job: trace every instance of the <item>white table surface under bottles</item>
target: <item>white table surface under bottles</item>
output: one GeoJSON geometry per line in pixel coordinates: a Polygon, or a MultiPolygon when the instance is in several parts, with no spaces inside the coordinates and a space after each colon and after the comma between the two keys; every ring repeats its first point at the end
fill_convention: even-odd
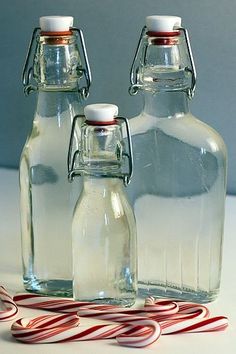
{"type": "MultiPolygon", "coordinates": [[[[25,344],[17,342],[11,336],[10,330],[11,322],[4,322],[0,323],[0,354],[11,354],[16,353],[20,354],[51,353],[57,354],[61,353],[66,354],[74,353],[99,354],[128,353],[141,352],[167,354],[202,354],[206,353],[219,354],[236,354],[236,197],[228,196],[226,203],[226,214],[222,279],[221,291],[218,300],[208,305],[212,315],[224,315],[229,317],[229,326],[224,332],[206,333],[182,334],[163,336],[155,343],[148,347],[143,349],[138,349],[122,347],[117,344],[115,340],[109,340],[74,342],[55,344],[25,344]]],[[[12,170],[0,169],[0,284],[4,285],[12,294],[23,291],[21,276],[21,255],[20,236],[19,203],[18,171],[12,170]]],[[[45,313],[44,311],[20,308],[19,317],[30,317],[45,313]]],[[[90,320],[81,318],[81,324],[88,324],[90,320]]]]}

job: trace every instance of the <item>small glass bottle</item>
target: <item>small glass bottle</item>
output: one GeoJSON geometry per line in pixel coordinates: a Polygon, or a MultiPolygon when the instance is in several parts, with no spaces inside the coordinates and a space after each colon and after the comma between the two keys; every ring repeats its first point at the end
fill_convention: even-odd
{"type": "Polygon", "coordinates": [[[73,211],[80,186],[70,185],[67,179],[67,151],[73,117],[81,111],[81,100],[87,97],[90,84],[90,74],[85,47],[81,30],[73,28],[73,17],[67,16],[47,16],[40,18],[40,27],[34,30],[23,73],[23,83],[26,94],[36,90],[38,91],[37,105],[33,123],[33,129],[27,140],[22,153],[20,165],[21,211],[21,224],[24,286],[26,290],[48,295],[67,296],[72,296],[72,267],[71,224],[73,211]],[[78,45],[77,35],[80,37],[84,59],[80,55],[78,45]],[[80,80],[85,75],[87,87],[81,87],[80,80]],[[85,68],[82,64],[82,59],[84,60],[85,68]]]}
{"type": "Polygon", "coordinates": [[[226,184],[226,148],[222,139],[216,131],[196,118],[189,112],[188,101],[194,94],[196,74],[187,32],[181,25],[181,18],[172,16],[149,16],[142,32],[132,67],[130,93],[135,94],[141,89],[144,99],[144,107],[140,115],[130,120],[130,124],[134,153],[134,177],[128,191],[136,215],[139,265],[139,289],[142,296],[172,297],[200,302],[207,302],[215,299],[219,291],[220,284],[226,184]]]}
{"type": "Polygon", "coordinates": [[[135,301],[137,285],[136,272],[136,226],[132,209],[129,204],[125,193],[123,184],[128,184],[132,173],[132,154],[131,143],[129,139],[129,153],[125,152],[122,135],[120,120],[126,122],[126,130],[130,137],[128,122],[125,118],[115,118],[118,112],[118,107],[110,104],[96,104],[86,106],[84,111],[86,119],[81,128],[81,147],[72,155],[73,138],[74,134],[72,129],[69,159],[73,163],[69,168],[69,178],[71,179],[75,176],[83,176],[83,188],[74,211],[72,231],[73,245],[73,268],[74,272],[73,289],[74,299],[82,301],[90,301],[127,306],[131,306],[135,301]],[[124,173],[124,157],[128,157],[129,165],[129,173],[124,173]]]}

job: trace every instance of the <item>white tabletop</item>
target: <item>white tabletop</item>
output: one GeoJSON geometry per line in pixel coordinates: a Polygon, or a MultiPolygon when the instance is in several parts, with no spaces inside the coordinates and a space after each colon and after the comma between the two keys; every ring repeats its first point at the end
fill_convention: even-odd
{"type": "MultiPolygon", "coordinates": [[[[214,303],[207,305],[211,312],[211,316],[222,315],[228,316],[230,325],[225,331],[212,333],[181,334],[175,335],[163,336],[155,343],[144,349],[135,349],[118,346],[115,340],[92,341],[86,342],[75,342],[55,344],[25,344],[17,342],[11,337],[10,329],[11,321],[0,323],[0,354],[16,353],[20,354],[37,353],[72,354],[76,353],[97,354],[130,353],[136,351],[164,354],[202,354],[206,353],[223,354],[236,354],[236,236],[236,197],[228,196],[226,203],[226,212],[222,282],[220,296],[214,303]]],[[[0,169],[0,284],[6,287],[11,294],[24,291],[21,278],[21,255],[20,236],[19,203],[18,171],[10,170],[0,169]]],[[[29,317],[36,316],[45,312],[39,310],[35,310],[20,308],[19,317],[29,317]]],[[[86,324],[91,320],[81,318],[81,325],[86,324]]]]}

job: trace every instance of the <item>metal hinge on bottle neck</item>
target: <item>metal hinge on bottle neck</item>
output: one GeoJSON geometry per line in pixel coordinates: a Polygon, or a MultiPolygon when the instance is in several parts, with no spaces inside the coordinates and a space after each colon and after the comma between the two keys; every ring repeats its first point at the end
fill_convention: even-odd
{"type": "Polygon", "coordinates": [[[139,72],[140,56],[140,51],[143,44],[144,38],[144,36],[147,30],[147,28],[148,27],[144,26],[141,31],[139,38],[138,44],[136,49],[133,61],[131,66],[130,75],[130,80],[131,86],[129,87],[129,91],[130,95],[136,95],[141,87],[143,86],[138,83],[139,81],[138,76],[139,72]]]}
{"type": "MultiPolygon", "coordinates": [[[[32,35],[28,49],[23,69],[22,77],[22,81],[24,89],[24,94],[29,95],[33,91],[37,91],[37,85],[33,81],[33,76],[34,54],[36,51],[38,44],[37,38],[40,34],[40,28],[36,27],[33,31],[32,35]]],[[[91,84],[92,79],[91,76],[91,72],[88,59],[84,38],[82,30],[74,27],[70,29],[78,35],[83,55],[83,59],[85,68],[79,69],[83,72],[86,81],[86,85],[78,90],[84,100],[89,96],[89,91],[91,84]]]]}
{"type": "MultiPolygon", "coordinates": [[[[147,32],[147,28],[145,25],[142,29],[139,39],[134,58],[131,66],[130,75],[130,80],[131,86],[129,87],[129,91],[130,95],[136,95],[142,86],[139,82],[139,71],[141,51],[142,46],[145,38],[145,33],[147,32]]],[[[189,37],[187,29],[182,27],[176,28],[176,30],[183,32],[187,48],[190,63],[190,67],[185,68],[192,74],[191,77],[191,87],[187,89],[187,94],[190,100],[191,99],[192,99],[194,95],[196,86],[196,70],[192,53],[189,37]]]]}
{"type": "Polygon", "coordinates": [[[87,99],[89,95],[89,91],[91,84],[92,79],[91,74],[87,53],[85,42],[82,30],[78,28],[73,27],[71,30],[77,32],[79,37],[83,55],[83,58],[85,66],[82,70],[84,74],[86,82],[86,86],[83,87],[79,89],[79,93],[80,92],[83,99],[87,99]]]}
{"type": "Polygon", "coordinates": [[[27,53],[25,61],[23,68],[22,77],[22,81],[25,95],[29,95],[32,91],[36,91],[38,87],[34,85],[32,81],[33,71],[33,59],[31,65],[31,61],[33,53],[33,48],[35,45],[35,49],[34,51],[35,53],[38,44],[36,40],[37,37],[39,33],[40,29],[39,27],[35,27],[33,31],[32,35],[27,52],[27,53]]]}
{"type": "Polygon", "coordinates": [[[192,99],[194,96],[195,91],[196,87],[196,79],[197,77],[195,65],[193,57],[192,52],[190,41],[187,29],[182,27],[181,27],[177,29],[181,31],[182,31],[184,35],[189,57],[191,67],[187,69],[191,72],[192,76],[191,77],[191,86],[188,90],[187,94],[188,94],[189,99],[192,99]]]}
{"type": "MultiPolygon", "coordinates": [[[[79,167],[75,167],[76,163],[78,164],[79,159],[81,152],[79,148],[77,148],[73,152],[73,147],[75,143],[76,131],[75,132],[77,120],[84,120],[86,116],[82,115],[76,115],[73,120],[70,138],[67,158],[68,178],[69,181],[72,182],[75,176],[83,176],[84,169],[79,167]]],[[[128,119],[123,117],[115,117],[115,119],[124,123],[125,125],[127,137],[128,147],[128,153],[123,151],[122,156],[128,159],[128,172],[122,172],[119,174],[99,174],[99,177],[110,178],[118,178],[123,179],[124,185],[126,186],[130,183],[133,173],[133,152],[132,147],[131,136],[128,119]]]]}

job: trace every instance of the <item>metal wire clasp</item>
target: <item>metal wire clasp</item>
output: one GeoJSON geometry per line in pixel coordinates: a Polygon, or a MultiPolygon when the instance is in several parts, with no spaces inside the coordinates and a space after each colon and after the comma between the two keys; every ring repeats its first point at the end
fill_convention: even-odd
{"type": "Polygon", "coordinates": [[[37,90],[37,86],[36,85],[32,83],[33,69],[33,53],[35,52],[38,45],[38,41],[36,41],[36,39],[39,33],[40,29],[39,27],[35,27],[33,31],[29,45],[25,61],[23,68],[22,77],[22,81],[25,95],[29,95],[32,91],[36,91],[37,90]],[[33,51],[33,47],[35,47],[34,49],[33,51]]]}
{"type": "Polygon", "coordinates": [[[79,89],[83,99],[87,99],[89,95],[89,90],[91,85],[92,79],[90,67],[88,59],[86,47],[84,38],[82,30],[78,28],[75,27],[71,28],[71,30],[76,32],[77,33],[80,40],[81,47],[82,49],[83,57],[85,68],[81,69],[84,74],[86,82],[86,85],[83,87],[79,89]]]}
{"type": "Polygon", "coordinates": [[[140,61],[140,52],[143,42],[145,33],[146,33],[147,28],[148,27],[144,26],[141,31],[139,38],[138,44],[136,49],[133,61],[131,66],[130,75],[130,82],[131,86],[129,87],[129,91],[130,95],[136,95],[138,92],[141,86],[143,86],[138,83],[138,75],[140,63],[137,62],[140,61]]]}
{"type": "MultiPolygon", "coordinates": [[[[76,134],[75,130],[77,121],[86,119],[84,115],[76,115],[73,119],[71,132],[70,136],[68,154],[67,159],[68,179],[71,183],[75,176],[83,176],[83,169],[79,168],[74,166],[78,163],[79,157],[81,153],[80,145],[77,141],[77,147],[73,152],[73,147],[75,144],[76,134]]],[[[128,172],[121,172],[119,175],[115,174],[111,174],[107,175],[101,174],[101,177],[119,178],[123,179],[124,185],[126,186],[130,183],[133,173],[133,153],[132,146],[130,129],[128,119],[123,117],[115,117],[116,120],[120,121],[125,124],[126,131],[127,135],[128,153],[123,151],[122,156],[128,159],[128,172]]]]}
{"type": "Polygon", "coordinates": [[[123,181],[125,186],[126,186],[130,183],[133,173],[133,153],[131,135],[130,128],[128,119],[124,117],[117,117],[114,119],[118,120],[123,121],[125,125],[126,129],[128,146],[128,153],[124,152],[123,151],[123,156],[127,158],[128,160],[128,162],[129,168],[127,173],[123,173],[123,181]]]}
{"type": "MultiPolygon", "coordinates": [[[[147,26],[144,26],[141,32],[133,61],[131,66],[130,75],[130,84],[129,91],[130,95],[136,95],[142,86],[139,82],[139,70],[141,54],[141,49],[145,38],[145,34],[147,30],[147,26]]],[[[190,68],[188,67],[185,69],[192,73],[191,86],[187,92],[189,98],[192,99],[194,95],[196,86],[196,81],[197,75],[191,48],[190,41],[187,29],[182,27],[176,28],[176,30],[183,32],[186,44],[190,62],[190,68]]]]}
{"type": "MultiPolygon", "coordinates": [[[[38,42],[37,37],[39,37],[41,28],[37,27],[33,31],[32,35],[27,52],[22,74],[22,81],[24,89],[24,94],[29,95],[33,91],[37,91],[37,86],[35,82],[33,82],[33,69],[35,53],[38,46],[38,42]]],[[[79,88],[79,92],[83,99],[87,99],[92,80],[90,67],[88,59],[86,47],[84,38],[82,30],[73,26],[70,31],[76,32],[77,36],[79,37],[80,43],[82,50],[83,56],[84,68],[79,70],[83,72],[86,82],[85,87],[79,88]]]]}
{"type": "MultiPolygon", "coordinates": [[[[75,176],[81,176],[81,172],[77,169],[75,167],[75,163],[77,160],[77,158],[80,153],[80,148],[78,143],[75,145],[77,145],[75,150],[73,153],[73,146],[76,140],[75,128],[76,126],[77,120],[84,120],[86,116],[82,115],[76,115],[73,119],[71,130],[71,134],[70,135],[68,152],[67,157],[67,162],[68,178],[69,182],[72,182],[75,176]]],[[[78,137],[78,139],[81,139],[81,137],[78,137]]]]}
{"type": "Polygon", "coordinates": [[[191,68],[186,68],[192,73],[191,80],[191,86],[188,90],[187,94],[188,94],[189,99],[192,99],[194,95],[196,87],[196,81],[197,77],[195,65],[193,57],[192,52],[190,41],[187,29],[182,27],[179,28],[179,30],[183,32],[185,38],[186,46],[187,44],[187,49],[190,61],[191,68]]]}

